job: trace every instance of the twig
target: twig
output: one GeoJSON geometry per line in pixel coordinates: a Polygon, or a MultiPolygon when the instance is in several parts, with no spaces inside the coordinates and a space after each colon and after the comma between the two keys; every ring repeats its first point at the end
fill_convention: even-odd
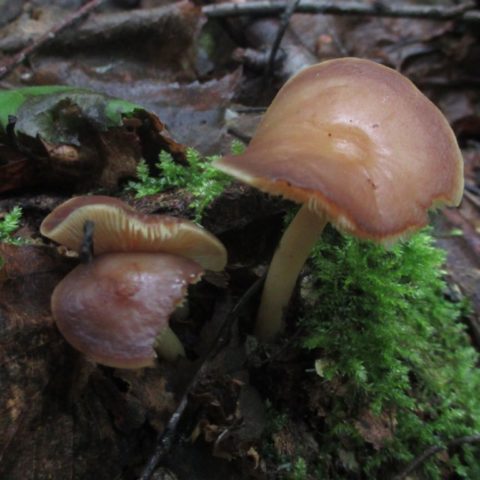
{"type": "Polygon", "coordinates": [[[251,135],[248,135],[237,128],[233,126],[231,126],[227,128],[227,133],[228,133],[244,143],[247,144],[251,141],[251,135]]]}
{"type": "Polygon", "coordinates": [[[174,442],[178,425],[187,407],[190,394],[193,391],[205,372],[209,367],[211,362],[218,354],[230,341],[232,328],[236,320],[239,313],[250,299],[259,291],[264,281],[263,276],[252,284],[233,308],[227,315],[213,344],[204,359],[201,365],[193,377],[186,389],[175,411],[170,418],[165,429],[159,436],[157,440],[157,445],[153,454],[146,465],[138,480],[150,480],[156,468],[168,453],[174,442]]]}
{"type": "Polygon", "coordinates": [[[8,144],[14,147],[17,147],[17,141],[15,133],[15,127],[17,120],[17,118],[13,115],[8,115],[6,128],[5,128],[7,140],[8,144]]]}
{"type": "Polygon", "coordinates": [[[400,473],[392,478],[392,480],[403,480],[429,458],[435,454],[444,450],[448,450],[448,449],[468,443],[480,443],[480,434],[475,434],[457,438],[452,440],[444,445],[432,446],[428,448],[421,454],[416,458],[400,473]]]}
{"type": "Polygon", "coordinates": [[[89,264],[92,262],[93,258],[94,247],[93,238],[95,226],[94,222],[90,220],[85,220],[83,228],[83,237],[82,242],[80,248],[79,258],[81,262],[85,264],[89,264]]]}
{"type": "Polygon", "coordinates": [[[255,114],[259,113],[262,114],[266,112],[267,107],[263,106],[241,106],[239,107],[232,107],[233,110],[238,113],[247,114],[255,114]]]}
{"type": "Polygon", "coordinates": [[[32,43],[22,50],[12,58],[0,65],[0,79],[4,77],[25,60],[30,55],[47,43],[51,41],[60,33],[87,15],[102,4],[106,0],[91,0],[84,5],[72,14],[68,16],[47,32],[42,35],[32,43]]]}
{"type": "Polygon", "coordinates": [[[300,1],[301,0],[287,0],[286,6],[281,18],[277,33],[271,48],[268,60],[264,72],[264,80],[268,78],[273,70],[277,54],[279,48],[284,35],[288,27],[291,17],[295,11],[300,1]]]}
{"type": "MultiPolygon", "coordinates": [[[[447,7],[438,5],[403,5],[396,3],[379,2],[365,3],[354,1],[301,0],[295,10],[299,13],[318,13],[344,15],[356,15],[390,17],[421,18],[439,20],[457,19],[469,23],[480,22],[480,10],[475,9],[475,2],[467,1],[459,5],[447,7]]],[[[203,13],[209,17],[227,17],[247,15],[261,16],[266,15],[277,15],[285,11],[288,0],[260,0],[258,1],[248,1],[241,3],[223,3],[208,5],[202,8],[203,13]]]]}

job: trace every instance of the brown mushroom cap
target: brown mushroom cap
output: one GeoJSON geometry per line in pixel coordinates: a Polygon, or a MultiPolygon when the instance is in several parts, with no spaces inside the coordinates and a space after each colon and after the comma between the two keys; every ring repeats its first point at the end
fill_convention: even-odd
{"type": "Polygon", "coordinates": [[[58,284],[53,293],[51,303],[53,315],[60,331],[70,344],[94,361],[106,365],[121,368],[137,368],[152,365],[156,356],[153,345],[157,337],[169,329],[168,322],[170,316],[178,304],[182,302],[188,285],[199,280],[202,274],[202,268],[195,262],[175,255],[152,253],[121,253],[101,255],[88,264],[81,264],[74,269],[58,284]]]}
{"type": "Polygon", "coordinates": [[[406,78],[394,70],[367,60],[345,58],[325,62],[306,68],[286,83],[270,106],[249,146],[242,155],[224,157],[215,164],[219,169],[268,193],[277,194],[308,205],[314,210],[326,212],[331,223],[360,237],[388,241],[428,223],[427,209],[441,204],[456,205],[460,202],[463,190],[463,160],[453,132],[441,112],[406,78]]]}
{"type": "Polygon", "coordinates": [[[136,212],[133,208],[116,198],[105,196],[83,196],[73,198],[56,207],[42,222],[40,232],[47,237],[78,252],[83,238],[83,227],[86,220],[95,222],[93,242],[95,255],[107,252],[165,252],[183,256],[198,262],[203,268],[216,271],[225,268],[227,255],[224,246],[212,234],[190,221],[166,215],[147,215],[136,212]]]}

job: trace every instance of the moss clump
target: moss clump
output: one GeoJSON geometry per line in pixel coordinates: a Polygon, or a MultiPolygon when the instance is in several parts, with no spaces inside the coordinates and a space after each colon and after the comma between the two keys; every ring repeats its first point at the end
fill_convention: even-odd
{"type": "MultiPolygon", "coordinates": [[[[16,237],[12,234],[19,228],[22,215],[22,211],[21,207],[17,206],[11,209],[11,211],[4,214],[0,214],[0,243],[4,243],[16,245],[20,245],[25,242],[20,237],[16,237]]],[[[4,266],[4,260],[0,255],[0,269],[4,266]]]]}
{"type": "MultiPolygon", "coordinates": [[[[452,303],[445,296],[448,287],[443,279],[444,252],[434,246],[430,232],[424,231],[389,250],[375,244],[341,236],[329,229],[327,236],[316,246],[311,259],[311,274],[305,283],[305,326],[309,336],[303,339],[303,346],[314,351],[317,357],[316,370],[326,384],[339,387],[324,391],[338,391],[328,399],[328,412],[318,432],[321,453],[318,468],[322,478],[385,478],[400,470],[428,447],[447,443],[451,439],[480,431],[480,371],[478,367],[479,356],[471,346],[463,325],[459,320],[465,308],[465,303],[452,303]],[[388,418],[392,434],[384,434],[380,445],[373,445],[366,428],[374,435],[376,426],[371,424],[359,429],[359,421],[366,416],[370,418],[388,418]],[[347,449],[355,455],[356,471],[338,473],[338,452],[347,449]]],[[[439,479],[455,472],[460,478],[480,478],[480,448],[478,444],[460,447],[443,457],[433,457],[418,469],[419,478],[439,479]]]]}
{"type": "Polygon", "coordinates": [[[298,426],[291,421],[286,413],[281,413],[274,408],[268,399],[266,402],[266,421],[262,445],[262,457],[270,464],[276,465],[275,478],[290,480],[308,480],[308,466],[306,461],[301,455],[302,450],[307,446],[296,444],[297,437],[291,434],[294,430],[297,434],[298,426]]]}
{"type": "Polygon", "coordinates": [[[11,211],[4,214],[2,218],[0,215],[0,243],[6,243],[19,245],[23,241],[18,237],[13,236],[13,233],[19,228],[22,215],[22,210],[19,206],[15,206],[11,211]]]}
{"type": "Polygon", "coordinates": [[[230,178],[213,167],[212,163],[217,157],[202,157],[198,151],[190,148],[186,152],[187,166],[175,162],[169,153],[162,151],[156,166],[161,174],[157,177],[152,176],[148,167],[144,161],[140,162],[137,168],[137,181],[130,182],[128,188],[134,191],[137,198],[162,192],[172,188],[184,188],[193,195],[193,199],[190,205],[194,212],[195,221],[200,221],[204,211],[223,191],[231,182],[230,178]]]}
{"type": "Polygon", "coordinates": [[[302,457],[298,457],[295,461],[293,465],[292,471],[290,475],[289,480],[307,480],[308,476],[307,475],[307,465],[305,461],[302,457]]]}

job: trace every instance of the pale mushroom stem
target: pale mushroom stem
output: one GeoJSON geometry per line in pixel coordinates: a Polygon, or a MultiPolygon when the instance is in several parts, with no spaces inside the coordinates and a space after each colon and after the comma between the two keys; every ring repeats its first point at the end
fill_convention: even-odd
{"type": "Polygon", "coordinates": [[[177,336],[170,327],[167,326],[156,338],[154,344],[154,348],[158,355],[164,359],[168,361],[174,361],[180,356],[185,357],[185,351],[183,346],[177,336]]]}
{"type": "Polygon", "coordinates": [[[272,338],[283,329],[283,318],[299,274],[314,245],[319,238],[327,222],[327,216],[311,211],[307,205],[303,205],[284,233],[272,259],[265,282],[255,328],[255,333],[257,337],[264,340],[272,338]]]}

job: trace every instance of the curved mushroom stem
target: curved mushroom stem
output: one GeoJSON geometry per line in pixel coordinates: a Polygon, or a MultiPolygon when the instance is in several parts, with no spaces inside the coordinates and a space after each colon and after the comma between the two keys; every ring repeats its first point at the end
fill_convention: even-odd
{"type": "Polygon", "coordinates": [[[185,351],[183,346],[177,336],[168,325],[156,338],[154,344],[154,348],[158,355],[164,359],[168,361],[172,361],[176,360],[180,356],[185,356],[185,351]]]}
{"type": "Polygon", "coordinates": [[[289,302],[298,276],[315,243],[318,239],[328,221],[325,215],[320,215],[310,210],[307,205],[303,205],[283,235],[272,259],[265,282],[255,328],[255,336],[265,340],[271,338],[283,329],[283,319],[286,308],[289,302]]]}

